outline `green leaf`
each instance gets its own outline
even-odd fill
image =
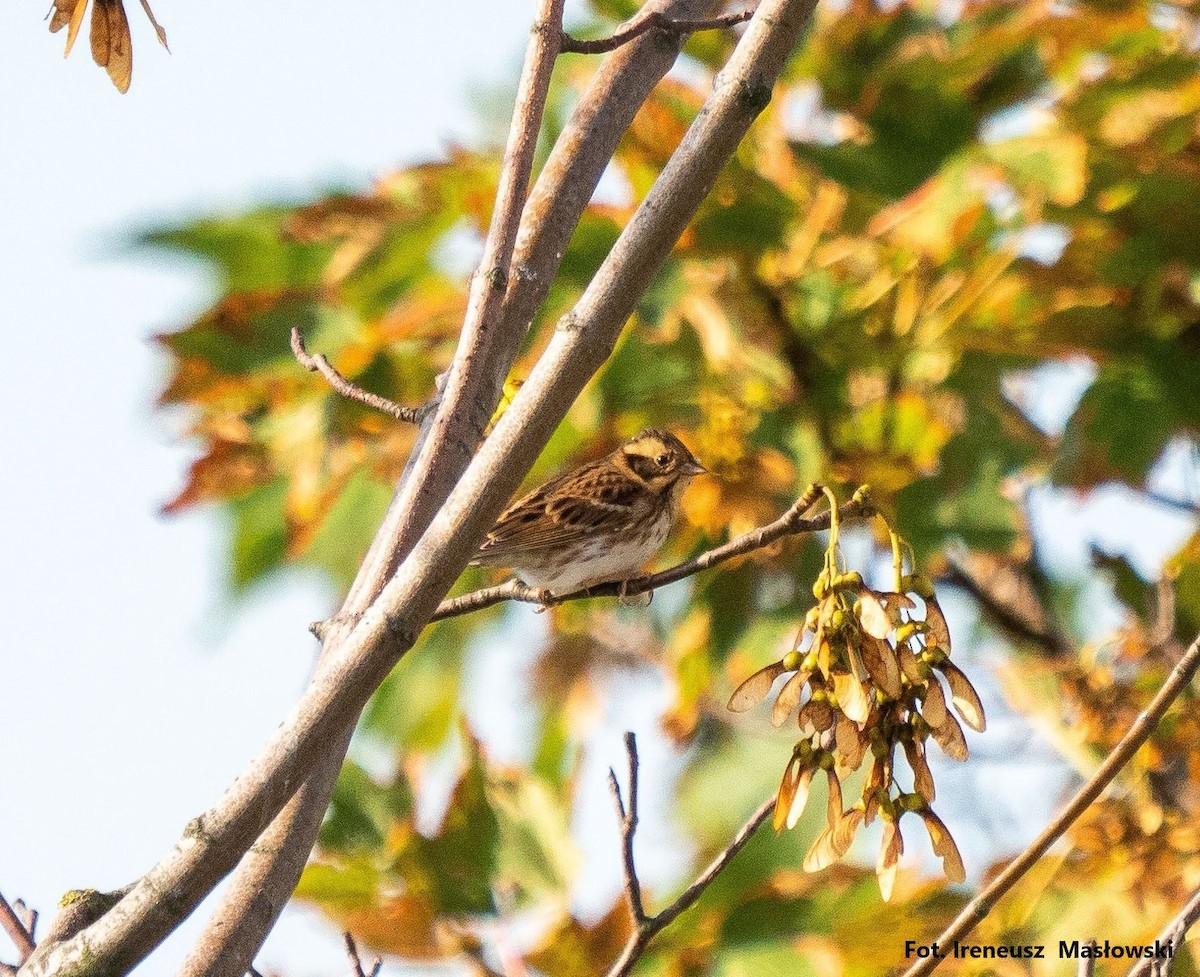
[[[242,591],[283,564],[286,556],[289,532],[284,515],[284,505],[287,489],[286,479],[277,476],[270,483],[228,503],[229,511],[233,519],[232,580],[235,590]]]
[[[326,851],[348,854],[373,852],[381,848],[395,823],[409,820],[413,812],[413,798],[411,788],[406,778],[400,777],[391,785],[380,785],[360,766],[349,760],[343,764],[336,783],[329,811],[320,831],[320,846]]]
[[[1083,396],[1067,424],[1058,459],[1051,471],[1057,484],[1085,489],[1113,479],[1135,487],[1141,487],[1149,470],[1173,434],[1174,410],[1165,398],[1161,382],[1142,365],[1106,364]]]
[[[304,552],[304,562],[323,569],[340,589],[348,587],[391,500],[392,490],[369,476],[367,472],[361,470],[354,473],[323,520],[320,527]]]

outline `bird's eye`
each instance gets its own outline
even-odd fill
[[[655,459],[655,463],[661,467],[665,467],[669,460],[669,456],[666,453],[658,455]]]

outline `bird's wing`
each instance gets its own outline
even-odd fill
[[[512,505],[501,515],[481,546],[480,554],[491,562],[513,554],[547,549],[571,543],[600,531],[613,522],[620,524],[632,516],[638,499],[640,486],[624,473],[608,469],[602,461],[569,473],[546,484]]]

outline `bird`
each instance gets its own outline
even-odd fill
[[[473,563],[511,568],[522,583],[541,592],[543,597],[567,594],[605,582],[626,581],[635,576],[664,543],[678,516],[682,496],[693,477],[707,472],[678,437],[664,430],[647,428],[608,455],[552,479],[508,506],[488,533]]]

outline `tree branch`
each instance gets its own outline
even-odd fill
[[[620,788],[614,769],[609,769],[609,786],[618,815],[622,842],[622,857],[626,892],[635,928],[640,929],[649,921],[644,910],[640,883],[637,876],[633,846],[638,820],[638,784],[639,762],[635,734],[628,730],[624,735],[624,742],[628,758],[628,768],[629,800],[627,809],[623,803]]]
[[[638,777],[639,762],[635,734],[626,731],[624,740],[629,762],[628,809],[622,804],[620,788],[614,771],[610,767],[609,784],[619,818],[622,843],[622,856],[626,893],[635,926],[620,956],[607,973],[607,977],[624,977],[630,973],[652,939],[698,900],[705,890],[773,812],[776,800],[774,794],[764,802],[739,829],[730,842],[677,898],[657,914],[649,917],[645,911],[633,853],[634,835],[637,827]]]
[[[628,25],[606,38],[587,40],[578,39],[564,32],[561,41],[561,51],[565,53],[597,54],[610,52],[653,29],[682,36],[701,31],[727,28],[749,20],[754,12],[752,8],[740,12],[713,18],[691,19],[673,19],[657,11],[640,14]]]
[[[1157,959],[1153,958],[1143,958],[1128,972],[1128,977],[1169,977],[1179,952],[1183,947],[1187,932],[1200,918],[1200,889],[1197,889],[1180,911],[1161,932],[1157,939],[1165,944],[1170,943],[1173,951],[1170,957]]]
[[[311,372],[319,372],[336,392],[349,399],[362,403],[407,423],[419,423],[424,408],[412,408],[399,405],[389,399],[365,390],[354,384],[337,371],[323,354],[312,355],[307,351],[300,328],[293,327],[290,334],[290,346],[295,357],[300,364]]]
[[[995,905],[1101,794],[1151,735],[1175,699],[1190,682],[1200,664],[1200,637],[1196,638],[1184,653],[1156,695],[1089,780],[1083,785],[1062,811],[1024,851],[1018,856],[974,899],[966,906],[936,941],[943,945],[949,945],[964,938],[992,909]],[[903,977],[923,977],[933,971],[941,959],[932,956],[919,960],[904,973]]]
[[[744,534],[722,545],[660,572],[629,580],[603,583],[567,594],[549,594],[515,580],[448,599],[441,603],[431,619],[435,621],[471,613],[505,601],[532,603],[545,607],[576,600],[609,596],[634,596],[680,580],[728,560],[767,546],[786,536],[804,534],[830,528],[830,513],[826,512],[807,519],[802,517],[823,496],[821,487],[809,487],[785,513],[772,523]],[[839,508],[841,518],[865,517],[874,514],[870,502],[857,497]]]
[[[376,956],[369,973],[364,968],[354,938],[350,932],[343,932],[343,940],[352,969],[353,977],[377,977],[383,965],[380,957]]]
[[[491,344],[462,345],[458,355],[472,355],[483,384],[474,401],[494,405],[532,317],[552,284],[569,238],[633,116],[676,59],[683,37],[659,35],[643,37],[604,59],[560,135],[524,207],[501,316],[490,325]],[[329,746],[307,780],[241,864],[180,976],[198,977],[237,972],[237,961],[251,961],[295,886],[319,828],[353,729],[353,722]],[[465,463],[458,451],[421,451],[432,432],[433,414],[428,412],[393,500],[339,614],[358,616],[370,605],[432,516],[431,502],[444,497],[449,479],[458,477]],[[689,16],[707,11],[713,0],[650,0],[665,16]],[[320,659],[322,663],[340,647],[339,633],[329,635]],[[530,40],[541,64],[548,57],[541,32]],[[536,131],[537,123],[517,111],[513,123]],[[474,438],[474,426],[461,439]]]
[[[36,946],[31,929],[26,926],[5,898],[0,893],[0,924],[14,944],[18,955],[18,963],[24,963],[35,950]]]
[[[400,419],[422,422],[417,441],[384,519],[344,601],[341,613],[356,617],[376,600],[395,567],[410,551],[462,471],[482,432],[499,392],[490,402],[482,391],[476,363],[488,353],[507,283],[561,31],[564,0],[538,0],[536,19],[527,50],[500,174],[496,201],[480,267],[473,280],[459,346],[443,387],[432,403]],[[357,712],[331,738],[304,781],[244,861],[181,970],[180,977],[210,977],[241,972],[253,960],[299,880],[327,808],[357,720]],[[326,665],[340,654],[349,629],[335,630],[326,641],[312,682],[326,681]],[[292,333],[292,350],[305,366],[302,338],[295,328]],[[316,357],[313,362],[331,384],[340,389]]]
[[[175,847],[100,921],[72,939],[38,951],[27,964],[27,977],[65,977],[88,970],[113,974],[125,972],[148,954],[205,896],[285,804],[343,728],[353,722],[374,689],[412,644],[587,380],[608,356],[630,312],[754,119],[769,101],[773,84],[809,18],[816,0],[763,0],[700,113],[572,313],[565,317],[529,378],[439,509],[436,494],[426,502],[438,513],[356,625],[339,642],[338,653],[256,757],[215,806],[191,824]]]
[[[974,571],[964,559],[950,552],[947,556],[949,568],[943,576],[946,582],[964,590],[979,604],[982,611],[1011,639],[1030,642],[1049,655],[1058,656],[1068,654],[1072,649],[1070,644],[1043,615],[1044,608],[1036,606],[1030,590],[1023,593],[1002,592],[992,582]],[[1021,572],[1015,568],[1009,568],[1008,572],[1015,575]]]

